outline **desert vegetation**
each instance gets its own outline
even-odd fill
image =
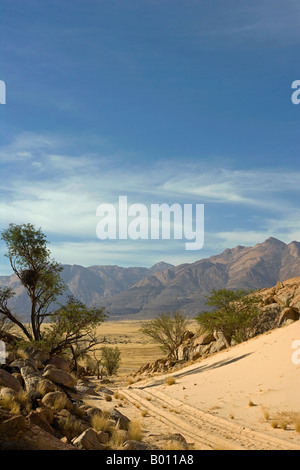
[[[218,331],[222,333],[227,347],[233,339],[236,343],[243,341],[247,338],[247,333],[254,323],[260,312],[259,307],[260,297],[251,293],[251,291],[242,289],[236,290],[221,289],[217,290],[213,289],[207,299],[206,305],[212,307],[213,311],[202,312],[196,319],[204,331],[211,332]]]
[[[162,351],[175,359],[178,359],[177,350],[184,339],[187,329],[189,323],[189,319],[182,312],[176,311],[172,313],[162,313],[152,320],[144,323],[140,331],[146,336],[150,338],[156,343],[158,344]]]

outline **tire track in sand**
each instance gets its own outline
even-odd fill
[[[133,388],[128,388],[121,391],[128,401],[134,404],[138,404],[149,411],[151,417],[156,419],[168,426],[171,432],[181,433],[185,437],[188,442],[193,443],[196,450],[288,450],[300,450],[300,446],[278,438],[252,430],[202,411],[167,395],[160,391],[151,389]]]

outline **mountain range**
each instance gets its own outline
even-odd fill
[[[227,249],[220,254],[191,263],[187,263],[175,266],[161,261],[150,268],[142,267],[96,266],[85,267],[77,265],[63,265],[62,277],[67,286],[66,295],[71,294],[89,306],[105,306],[112,319],[124,318],[132,315],[136,318],[150,318],[161,312],[180,310],[191,316],[200,313],[205,307],[206,297],[212,289],[226,288],[231,289],[238,288],[257,289],[274,286],[278,281],[283,281],[289,278],[300,275],[300,243],[296,241],[287,244],[272,237],[263,242],[252,247],[238,246],[232,249]],[[26,317],[29,311],[29,302],[26,294],[15,275],[10,276],[0,276],[0,286],[6,285],[12,287],[16,294],[10,305],[15,311]]]

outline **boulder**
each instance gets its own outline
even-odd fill
[[[109,434],[103,431],[98,431],[97,434],[98,440],[103,444],[107,444],[109,440]]]
[[[52,409],[62,409],[64,408],[68,410],[72,410],[73,406],[71,402],[65,393],[61,391],[57,391],[55,392],[50,392],[45,395],[42,399],[42,403],[46,406]]]
[[[99,396],[99,395],[96,390],[92,387],[88,385],[82,384],[78,384],[74,386],[74,390],[75,389],[77,393],[85,395],[88,395]]]
[[[212,353],[218,352],[224,349],[226,349],[226,344],[225,344],[223,339],[219,339],[219,340],[213,342],[211,345],[209,352]]]
[[[47,432],[54,434],[54,431],[47,419],[47,415],[44,411],[43,409],[39,408],[39,409],[31,411],[28,416],[29,421],[34,424],[45,430]]]
[[[0,420],[0,450],[77,450],[74,446],[64,443],[47,431],[25,419],[23,416],[19,415],[20,416],[10,417],[3,421]]]
[[[76,438],[72,440],[73,445],[78,448],[84,450],[102,450],[105,448],[103,444],[102,442],[101,444],[100,438],[98,434],[94,429],[90,428],[86,430]]]
[[[114,422],[115,420],[116,425],[118,428],[123,430],[128,431],[129,426],[130,422],[130,419],[124,415],[119,411],[115,408],[111,410],[110,411],[110,417]]]
[[[213,334],[209,332],[205,332],[201,334],[201,335],[194,339],[193,343],[193,347],[195,347],[199,345],[206,345],[210,343],[215,340],[215,338]]]
[[[10,417],[4,421],[0,424],[0,444],[4,441],[9,439],[12,437],[17,437],[20,432],[20,431],[24,430],[26,425],[26,421],[24,417],[20,415],[16,416]],[[1,450],[1,445],[0,448]]]
[[[16,396],[18,392],[15,390],[11,388],[7,387],[2,387],[0,390],[0,396],[3,397],[7,396],[14,397]]]
[[[41,373],[33,367],[31,366],[23,366],[25,367],[21,367],[21,374],[25,384],[25,388],[28,394],[30,395],[35,394],[38,388],[38,385],[41,379]]]
[[[300,293],[296,295],[295,296],[290,302],[289,306],[293,308],[300,314]]]
[[[295,321],[299,319],[299,314],[295,309],[290,307],[287,307],[283,309],[281,313],[278,321],[279,325],[280,325],[288,320],[290,320]]]
[[[133,440],[127,440],[123,445],[123,449],[126,450],[138,450],[136,451],[145,450],[153,450],[154,446],[144,442]]]
[[[16,391],[16,392],[20,391],[22,387],[21,386],[18,380],[11,374],[5,370],[4,369],[0,369],[0,386],[7,387],[12,389]]]
[[[183,360],[187,360],[189,355],[190,347],[190,341],[188,340],[183,343],[177,348],[177,358],[179,361]]]
[[[25,352],[34,360],[38,363],[41,364],[43,364],[50,359],[50,355],[48,351],[39,349],[36,349],[32,347],[29,347],[25,349]]]
[[[73,377],[67,372],[61,369],[55,368],[57,367],[52,367],[47,370],[43,373],[43,377],[59,385],[61,385],[72,388],[76,383],[76,379]]]
[[[92,407],[88,408],[85,412],[86,414],[89,418],[93,418],[96,414],[98,416],[102,416],[103,413],[102,413],[101,409],[100,409],[96,407]]]
[[[47,361],[47,365],[54,365],[56,368],[64,370],[66,372],[70,372],[69,362],[64,357],[58,356],[54,356],[56,357],[52,357]]]

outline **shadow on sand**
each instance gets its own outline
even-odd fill
[[[209,365],[205,365],[197,367],[187,371],[179,372],[171,375],[176,379],[187,377],[185,376],[201,373],[206,371],[215,369],[226,366],[233,363],[243,359],[253,353],[248,353],[237,357],[231,358],[224,360],[218,361]],[[154,383],[139,387],[137,388],[144,389],[151,388],[165,383],[165,378],[161,378]]]

